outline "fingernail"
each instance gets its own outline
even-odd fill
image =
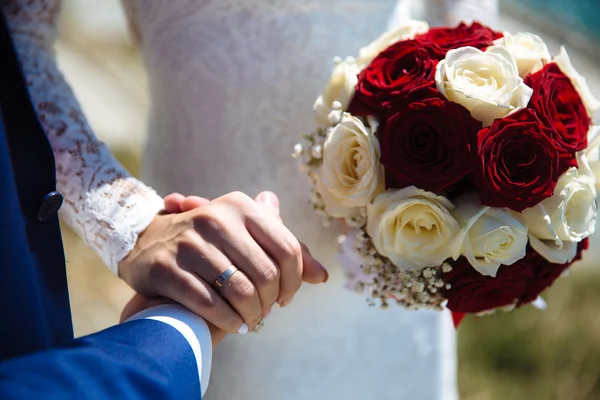
[[[267,308],[269,309],[266,309],[263,315],[263,319],[264,317],[265,319],[271,314],[272,310],[272,308]]]
[[[247,324],[245,323],[244,322],[238,330],[238,334],[244,334],[248,333],[249,329]]]
[[[272,206],[275,210],[279,211],[279,204],[276,197],[273,193],[269,192],[261,192],[258,197],[263,204],[264,204]]]
[[[321,264],[321,267],[323,270],[325,274],[325,279],[324,277],[323,283],[327,283],[327,282],[329,279],[329,274],[327,269],[325,269]]]
[[[283,300],[278,303],[281,308],[288,306],[291,303],[292,299],[285,299]]]

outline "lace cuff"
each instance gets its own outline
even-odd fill
[[[6,0],[1,3],[9,23],[33,104],[53,149],[56,163],[57,189],[63,194],[65,201],[60,213],[65,222],[77,232],[87,244],[99,253],[103,260],[114,272],[118,273],[117,263],[130,252],[140,234],[163,207],[163,199],[153,190],[134,178],[115,160],[107,146],[96,138],[85,118],[79,105],[57,66],[52,48],[60,2],[56,0]]]
[[[118,275],[118,262],[124,258],[133,248],[140,233],[144,231],[164,205],[163,199],[153,190],[134,178],[123,176],[95,187],[88,192],[84,204],[67,207],[63,207],[61,216],[73,227],[88,245],[98,252],[105,264],[109,266],[114,273]],[[58,189],[63,193],[72,194],[78,190],[66,184]]]

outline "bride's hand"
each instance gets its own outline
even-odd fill
[[[282,305],[288,305],[301,284],[303,271],[302,248],[298,241],[271,211],[241,193],[232,193],[205,203],[200,207],[180,213],[157,216],[140,237],[131,253],[119,263],[120,275],[138,292],[148,297],[163,296],[182,304],[218,327],[229,333],[242,332],[254,327],[266,316],[276,301]],[[239,268],[217,292],[214,282],[232,265]]]

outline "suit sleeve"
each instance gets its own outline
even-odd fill
[[[195,351],[181,331],[170,324],[154,319],[140,319],[121,324],[92,335],[70,341],[58,348],[13,359],[0,363],[0,398],[4,400],[25,399],[79,399],[125,399],[129,400],[144,399],[201,399],[201,386]]]

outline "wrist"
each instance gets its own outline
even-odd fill
[[[161,232],[165,230],[168,225],[169,216],[158,213],[152,219],[143,230],[138,233],[135,242],[131,248],[117,264],[117,273],[118,277],[125,281],[131,287],[138,292],[146,292],[143,285],[138,284],[139,279],[136,279],[136,275],[135,270],[145,267],[148,267],[147,263],[139,262],[144,251],[147,247],[155,242],[155,237],[161,237],[155,232]]]
[[[109,225],[100,232],[106,235],[104,248],[100,252],[103,259],[113,272],[118,276],[120,262],[130,253],[139,240],[140,233],[145,231],[164,207],[163,200],[155,191],[133,178],[127,177],[117,184],[110,186],[112,199],[116,196],[126,197],[122,203],[109,204],[97,218],[99,226]],[[95,204],[107,200],[103,198],[91,201]],[[97,193],[94,197],[102,197]]]
[[[175,329],[185,338],[193,352],[197,365],[199,381],[204,392],[209,381],[212,359],[212,351],[214,346],[213,339],[213,332],[204,319],[182,306],[174,304],[162,304],[144,310],[131,317],[127,321],[142,319],[152,319],[170,325]],[[214,335],[217,340],[220,337],[216,331]]]

